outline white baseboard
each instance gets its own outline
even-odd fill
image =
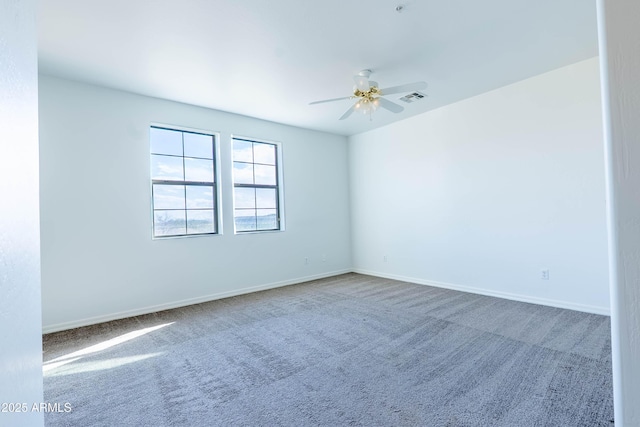
[[[362,269],[353,269],[352,271],[356,273],[397,280],[419,284],[471,293],[501,298],[522,302],[530,303],[554,307],[602,315],[610,316],[610,307],[604,307],[594,306],[562,301],[496,291],[480,288],[428,280],[385,273]]]
[[[549,306],[603,315],[610,315],[609,307],[593,306],[549,299],[509,293],[468,286],[422,279],[417,278],[362,269],[346,269],[308,276],[223,292],[162,304],[66,322],[48,325],[43,325],[43,334],[61,331],[130,317],[142,315],[230,297],[271,289],[344,274],[352,272],[362,274],[442,288],[501,298],[517,301]]]
[[[129,310],[77,320],[49,325],[43,325],[43,334],[61,331],[125,318],[147,314],[186,306],[231,297],[276,288],[339,275],[352,272],[351,268],[330,272],[297,278],[229,291],[222,292],[173,302]]]

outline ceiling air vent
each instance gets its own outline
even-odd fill
[[[400,98],[398,99],[406,103],[412,103],[420,100],[426,97],[427,95],[420,92],[414,92]]]

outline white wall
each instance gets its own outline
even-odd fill
[[[0,2],[0,403],[27,403],[27,413],[0,411],[0,425],[39,426],[44,422],[42,413],[30,411],[32,405],[43,401],[40,284],[39,205],[38,196],[38,97],[36,8],[38,2],[31,0]]]
[[[607,313],[609,304],[603,161],[598,61],[594,58],[372,131],[351,137],[349,142],[353,258],[355,271],[588,311]],[[540,280],[541,269],[550,269],[550,280]]]
[[[599,313],[608,313],[607,265],[602,142],[598,63],[594,58],[366,133],[345,138],[41,75],[40,91],[43,319],[46,332],[344,272],[350,270]],[[151,240],[148,127],[151,121],[221,132],[221,150],[224,235],[164,240]],[[286,232],[234,236],[231,197],[230,138],[231,133],[283,142]],[[550,280],[540,280],[541,269],[550,269]]]
[[[634,0],[611,1],[598,0],[599,45],[601,61],[603,100],[603,115],[605,127],[605,145],[611,293],[612,357],[615,424],[624,427],[640,427],[640,187],[640,88],[636,79],[640,72],[640,57],[637,52],[640,41],[640,30],[637,24],[640,17],[640,3]]]
[[[350,251],[347,141],[345,137],[301,129],[207,109],[145,97],[41,75],[40,90],[42,268],[43,323],[46,332],[155,310],[348,271],[351,267]],[[148,127],[153,122],[221,132],[221,151],[223,235],[159,240],[151,239],[151,214]],[[230,138],[233,134],[282,142],[286,231],[246,235],[233,235],[233,222]],[[304,257],[311,259],[305,266]]]

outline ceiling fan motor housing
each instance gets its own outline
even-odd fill
[[[377,86],[371,86],[368,91],[363,91],[357,88],[354,89],[354,97],[357,97],[367,99],[370,101],[374,98],[375,95],[380,96],[381,92]]]

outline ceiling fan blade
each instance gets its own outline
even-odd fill
[[[421,82],[417,82],[398,86],[386,88],[380,90],[383,95],[387,95],[400,93],[416,91],[417,90],[426,89],[427,83],[422,81]]]
[[[309,105],[331,102],[349,99],[352,97],[350,96],[346,97],[344,97],[331,99],[316,101],[309,103]]]
[[[364,76],[357,75],[353,77],[356,85],[356,88],[361,91],[364,92],[368,91],[370,87],[368,77]]]
[[[339,120],[343,120],[347,118],[355,111],[356,105],[357,104],[354,104],[341,116]]]
[[[379,101],[379,105],[383,108],[384,108],[394,113],[399,113],[403,111],[404,107],[401,106],[381,97],[380,97],[376,99]]]

